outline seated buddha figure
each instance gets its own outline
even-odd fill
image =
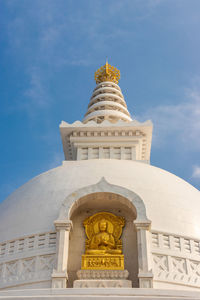
[[[99,254],[120,254],[123,252],[119,249],[117,249],[115,240],[112,234],[108,232],[108,228],[107,230],[108,225],[106,220],[105,219],[101,219],[98,225],[99,227],[99,232],[95,234],[94,235],[92,238],[88,248],[86,251],[86,254],[98,255]]]

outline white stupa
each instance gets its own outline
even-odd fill
[[[65,158],[62,165],[37,176],[11,194],[0,206],[0,299],[97,299],[101,298],[106,299],[172,299],[200,299],[200,192],[182,179],[166,171],[150,165],[150,157],[152,133],[152,121],[141,123],[131,118],[118,82],[120,75],[118,70],[107,63],[95,73],[96,87],[93,92],[87,111],[82,122],[78,121],[71,124],[61,121],[60,128]],[[125,271],[91,269],[81,273],[81,257],[85,252],[86,237],[83,221],[87,218],[100,212],[108,212],[125,219],[125,226],[121,235],[125,267]]]

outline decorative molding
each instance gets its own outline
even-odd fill
[[[61,128],[67,127],[84,127],[82,128],[89,127],[110,127],[114,127],[114,128],[118,126],[125,125],[127,126],[125,127],[138,126],[153,126],[151,119],[144,122],[140,122],[136,120],[134,120],[128,123],[124,122],[126,121],[120,120],[116,123],[112,123],[107,120],[105,120],[100,124],[96,123],[95,121],[91,121],[87,123],[86,124],[80,121],[76,121],[72,123],[71,124],[64,121],[61,122],[60,125]]]
[[[82,202],[82,198],[87,195],[95,193],[99,193],[103,192],[112,193],[123,197],[123,202],[128,208],[133,210],[137,214],[137,218],[135,221],[139,220],[139,222],[147,223],[151,221],[149,221],[146,215],[146,209],[143,200],[137,194],[130,190],[123,187],[111,184],[103,177],[102,177],[100,181],[96,184],[84,187],[75,191],[66,198],[63,202],[60,211],[59,215],[58,220],[70,220],[71,216],[73,212]],[[117,200],[120,201],[120,199]]]
[[[125,130],[122,128],[120,129],[112,129],[105,131],[89,130],[91,131],[86,130],[84,131],[79,130],[73,131],[70,135],[71,138],[82,137],[111,137],[120,136],[124,137],[137,136],[141,136],[145,137],[146,135],[145,133],[140,130]]]
[[[150,120],[143,123],[136,121],[127,122],[120,120],[116,123],[112,123],[106,120],[99,124],[93,121],[90,121],[85,124],[79,121],[74,122],[72,125],[62,121],[60,128],[64,151],[66,160],[102,159],[111,158],[141,161],[149,163],[150,158],[150,154],[152,134],[152,124]],[[120,148],[120,155],[111,156],[112,148]],[[108,148],[109,152],[104,154],[102,150],[104,148]],[[98,153],[88,154],[96,151],[95,149],[98,149]],[[128,151],[131,153],[126,153]]]
[[[168,255],[153,254],[154,270],[154,279],[155,281],[170,282],[176,284],[180,284],[198,287],[200,287],[200,261],[194,261],[189,259],[177,257],[175,257]]]
[[[154,280],[164,282],[176,284],[180,284],[188,286],[200,287],[200,241],[196,239],[190,239],[186,237],[159,232],[151,231],[151,248],[153,264],[153,268]]]
[[[47,281],[51,279],[51,275],[53,268],[55,264],[55,254],[50,254],[46,255],[39,255],[34,257],[30,257],[25,259],[20,259],[0,264],[0,288],[4,288],[23,284],[32,283],[45,280]]]
[[[124,280],[122,279],[127,279],[129,275],[129,272],[126,270],[79,270],[77,273],[78,280],[79,279],[106,279],[104,280],[111,279],[119,279]]]
[[[76,288],[113,288],[132,288],[132,282],[129,280],[118,279],[114,280],[111,279],[107,280],[100,279],[96,280],[92,280],[86,279],[88,280],[75,280],[73,284],[73,287]]]
[[[55,224],[56,231],[64,230],[69,231],[72,229],[72,221],[68,220],[58,220],[54,221],[54,226]]]
[[[142,230],[147,230],[149,231],[151,227],[151,221],[147,220],[149,221],[143,222],[145,221],[135,220],[134,223],[137,230],[141,230],[144,229]]]

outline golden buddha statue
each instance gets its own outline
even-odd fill
[[[86,254],[103,254],[107,253],[114,254],[120,254],[123,252],[119,249],[116,249],[116,243],[114,238],[112,234],[110,233],[108,233],[107,229],[108,225],[106,220],[105,219],[101,219],[99,223],[99,233],[95,234],[92,238],[88,250],[86,250]]]
[[[106,212],[100,212],[86,219],[84,222],[85,231],[88,239],[86,241],[86,249],[85,253],[82,257],[82,269],[124,269],[124,257],[122,253],[122,243],[120,239],[122,232],[122,228],[125,223],[124,218],[116,216],[113,214]]]

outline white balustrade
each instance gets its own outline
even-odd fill
[[[188,285],[192,287],[200,287],[200,240],[194,239],[187,237],[170,234],[159,232],[151,231],[151,247],[153,266],[154,281],[166,282],[176,284]]]
[[[0,288],[10,287],[15,286],[19,286],[24,284],[33,283],[40,281],[51,281],[51,275],[52,271],[55,266],[56,238],[56,232],[48,232],[44,233],[22,237],[18,239],[8,241],[0,243]]]

